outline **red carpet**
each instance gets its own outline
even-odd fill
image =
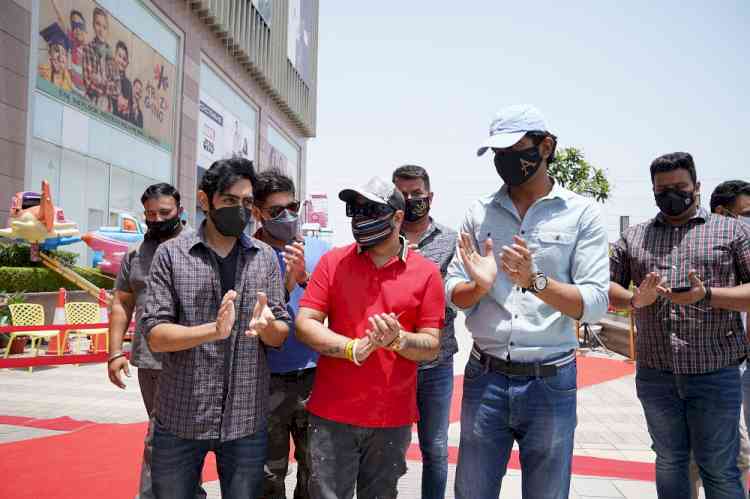
[[[146,423],[126,424],[99,424],[87,421],[77,421],[67,417],[42,420],[25,417],[0,416],[0,424],[49,429],[68,432],[60,435],[27,440],[0,445],[0,467],[4,478],[0,482],[0,497],[57,499],[62,498],[98,499],[104,497],[115,499],[132,499],[137,490]],[[585,457],[573,457],[573,474],[613,477],[638,480],[654,480],[654,464]],[[590,357],[578,357],[578,381],[580,389],[634,373],[634,365],[619,361]],[[457,376],[450,421],[459,421],[463,376]],[[204,481],[217,480],[213,454],[209,454],[204,471]],[[422,460],[416,443],[409,448],[408,459]],[[452,464],[457,462],[458,448],[449,447],[449,460]],[[509,468],[519,469],[518,454],[514,450]]]

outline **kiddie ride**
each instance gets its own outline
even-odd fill
[[[5,229],[0,229],[0,236],[30,243],[32,261],[41,261],[44,266],[55,272],[95,297],[99,298],[100,288],[76,273],[54,257],[44,252],[56,250],[58,247],[75,243],[81,241],[80,235],[77,224],[72,221],[66,220],[62,209],[53,205],[51,198],[49,183],[45,179],[42,183],[42,192],[19,192],[11,199],[10,210],[9,227]]]
[[[92,266],[99,268],[102,272],[112,275],[117,275],[123,258],[132,246],[142,241],[144,236],[143,226],[136,218],[129,214],[119,213],[118,218],[118,225],[100,227],[97,231],[88,232],[82,236],[82,240],[94,251]]]

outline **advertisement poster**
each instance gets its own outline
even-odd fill
[[[208,169],[212,163],[217,160],[238,156],[253,160],[255,147],[253,128],[228,111],[219,103],[207,95],[202,94],[200,98],[198,128],[199,126],[198,147],[198,166]]]
[[[306,202],[305,223],[319,223],[321,228],[328,228],[328,203],[327,194],[323,193],[312,193]]]
[[[39,64],[37,68],[36,88],[88,114],[121,128],[169,151],[173,149],[174,92],[176,81],[176,69],[159,53],[132,32],[105,9],[92,0],[41,0],[39,18]]]
[[[313,3],[302,0],[289,0],[289,20],[287,40],[288,58],[292,63],[297,72],[306,83],[311,84],[312,68],[312,56],[311,51],[313,20]]]

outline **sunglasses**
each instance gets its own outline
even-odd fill
[[[264,208],[261,209],[269,214],[271,218],[276,218],[282,214],[286,210],[293,213],[298,213],[300,208],[300,201],[294,201],[285,206],[277,205]]]
[[[71,21],[71,25],[73,32],[77,29],[82,30],[80,31],[86,32],[86,27],[85,23],[78,22],[74,21]]]
[[[346,202],[346,216],[349,217],[359,216],[372,217],[379,217],[394,212],[393,208],[387,205],[375,203],[355,204],[357,203]]]

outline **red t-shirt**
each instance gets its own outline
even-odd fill
[[[327,315],[329,328],[336,333],[353,338],[365,337],[370,326],[368,320],[373,314],[390,313],[401,314],[399,320],[404,331],[414,332],[422,328],[441,328],[444,318],[445,300],[441,275],[436,265],[417,253],[407,250],[378,269],[366,252],[358,253],[356,243],[348,246],[331,250],[322,257],[311,277],[299,306],[320,311]],[[394,427],[410,425],[418,420],[416,398],[417,364],[391,351],[379,348],[369,356],[360,368],[348,360],[322,355],[318,362],[313,389],[307,407],[310,412],[322,418],[362,427]]]

